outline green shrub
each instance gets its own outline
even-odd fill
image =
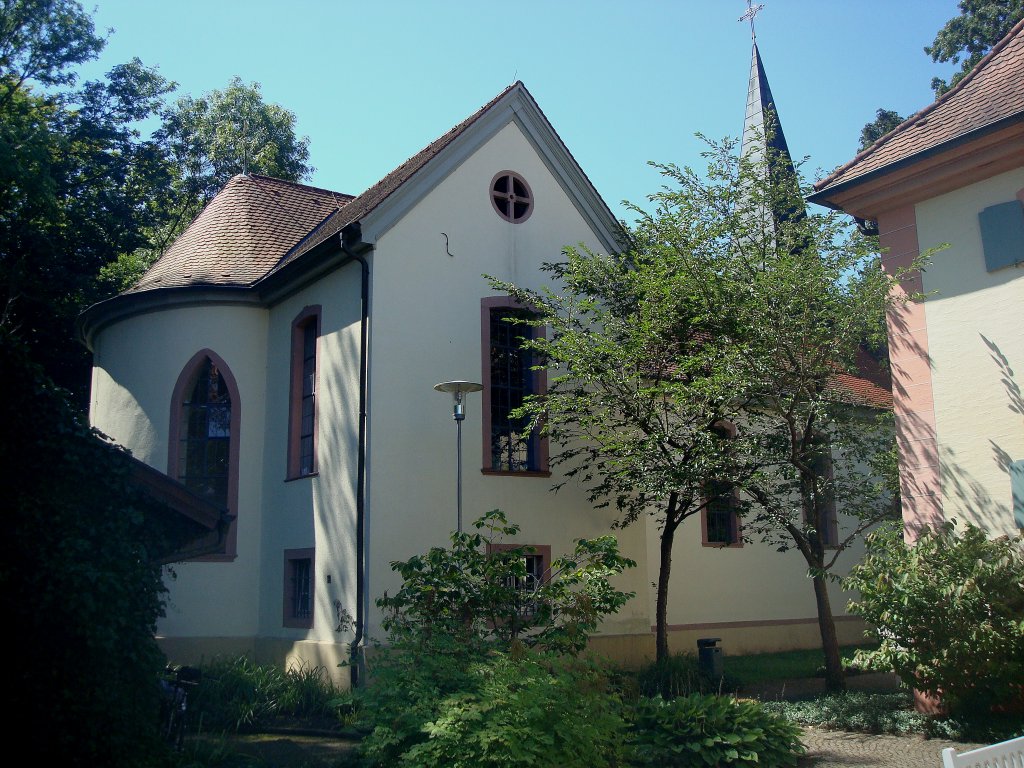
[[[801,725],[875,734],[913,734],[959,741],[975,741],[985,743],[993,743],[1024,735],[1024,726],[1019,715],[998,715],[986,712],[976,713],[976,717],[929,716],[915,711],[909,692],[884,693],[850,691],[839,694],[826,694],[797,701],[768,701],[763,704],[765,709]]]
[[[0,421],[8,437],[0,442],[0,485],[3,489],[4,536],[0,558],[0,612],[18,635],[9,638],[5,688],[12,693],[4,726],[30,746],[34,761],[66,767],[108,765],[125,767],[148,765],[163,746],[159,736],[159,674],[166,662],[154,638],[157,621],[163,614],[166,594],[157,557],[166,550],[160,505],[144,497],[133,483],[129,457],[88,427],[85,418],[74,409],[67,393],[52,384],[0,322]]]
[[[846,692],[837,694],[828,694],[799,701],[771,701],[764,704],[766,710],[785,716],[796,723],[840,730],[878,734],[923,734],[927,732],[930,718],[913,710],[911,697],[905,692],[879,694],[860,692]]]
[[[633,595],[615,589],[608,580],[636,563],[620,555],[613,536],[577,540],[574,552],[551,563],[543,579],[524,591],[528,547],[499,548],[504,538],[518,535],[520,528],[495,509],[474,522],[476,533],[458,532],[451,534],[451,548],[435,547],[408,560],[392,562],[390,566],[402,576],[403,584],[392,597],[386,594],[375,602],[385,614],[382,624],[391,644],[416,643],[442,634],[477,650],[493,644],[506,649],[514,642],[546,650],[574,654],[581,652],[603,616],[617,612]]]
[[[190,714],[194,720],[193,727],[198,727],[200,721],[206,731],[252,731],[268,725],[281,718],[300,719],[337,717],[340,723],[339,707],[351,706],[349,699],[340,696],[324,668],[301,664],[285,668],[272,664],[258,664],[245,656],[229,658],[217,658],[202,666],[202,678],[190,699]]]
[[[436,716],[422,726],[422,739],[405,751],[394,765],[412,768],[438,768],[452,766],[560,766],[564,768],[594,768],[617,765],[625,728],[618,699],[609,693],[607,679],[593,664],[579,660],[527,652],[519,658],[499,653],[469,669],[472,684],[439,700]],[[369,753],[374,752],[371,738]]]
[[[639,699],[633,710],[631,721],[631,764],[637,766],[751,766],[795,766],[804,749],[800,728],[779,715],[771,713],[758,703],[725,696],[692,694],[667,701],[659,697]]]
[[[939,697],[954,711],[970,711],[1021,697],[1024,668],[1024,537],[987,539],[984,530],[968,524],[960,533],[951,521],[937,528],[925,530],[913,546],[905,546],[899,529],[881,529],[868,537],[868,551],[863,561],[853,568],[845,586],[861,594],[849,606],[849,611],[866,619],[878,649],[858,655],[871,668],[895,671],[906,685]]]
[[[727,673],[720,678],[702,672],[697,657],[692,654],[680,654],[671,655],[663,661],[650,663],[635,673],[637,687],[641,695],[649,697],[660,696],[666,700],[695,693],[707,694],[729,692],[735,688],[734,682]]]
[[[571,661],[583,648],[602,617],[619,609],[631,596],[613,588],[608,579],[635,564],[619,555],[614,537],[578,541],[573,554],[554,560],[545,579],[523,594],[526,548],[502,549],[494,546],[520,530],[496,509],[474,522],[476,533],[452,533],[450,548],[433,547],[427,553],[391,565],[404,579],[399,591],[376,601],[386,614],[382,623],[389,641],[368,657],[370,684],[359,693],[359,710],[369,734],[363,741],[363,754],[376,765],[400,765],[405,759],[427,764],[459,749],[485,749],[486,755],[493,755],[513,729],[525,739],[516,750],[526,757],[536,750],[551,752],[542,728],[533,742],[519,721],[503,720],[500,712],[489,710],[494,697],[483,689],[508,687],[505,697],[548,701],[547,695],[564,696],[565,718],[583,693],[574,693],[574,674],[582,691],[596,684],[592,670],[584,672]],[[568,741],[558,747],[568,760],[577,752],[599,755],[601,738],[588,732],[583,719],[575,731],[595,743],[589,748],[567,728],[563,732]],[[592,700],[601,729],[604,725],[602,697]],[[447,733],[467,733],[464,745],[449,743]],[[547,724],[561,734],[558,714]],[[553,656],[565,656],[564,667],[554,664]],[[519,689],[517,679],[529,680],[529,685]],[[602,678],[603,695],[609,695],[607,681]],[[491,729],[503,735],[492,741]]]

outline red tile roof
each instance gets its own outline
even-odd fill
[[[842,401],[857,405],[862,405],[875,408],[889,409],[893,407],[890,372],[879,363],[865,348],[861,347],[858,351],[856,362],[857,370],[856,374],[840,373],[833,376],[832,387]]]
[[[195,285],[245,286],[259,279],[311,230],[352,200],[352,196],[305,185],[257,175],[237,175],[228,182],[186,230],[145,274],[130,292],[136,292],[159,288]]]
[[[837,186],[849,184],[870,174],[884,173],[887,169],[920,154],[960,140],[975,132],[991,128],[1008,119],[1024,118],[1024,20],[1022,20],[955,86],[930,105],[909,118],[829,176],[814,185],[816,191],[811,200],[822,197]]]

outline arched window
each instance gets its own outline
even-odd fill
[[[738,491],[732,482],[715,478],[708,478],[704,483],[705,504],[701,514],[702,530],[702,542],[703,546],[728,547],[739,547],[743,544],[738,513]],[[720,440],[734,440],[736,435],[736,426],[730,422],[722,420],[715,423],[711,429],[716,438]]]
[[[291,358],[287,479],[293,479],[315,475],[317,471],[318,354],[320,331],[321,307],[317,305],[305,307],[292,323],[292,341]]]
[[[237,499],[240,408],[237,387],[233,376],[222,359],[210,350],[202,350],[185,366],[174,388],[171,407],[168,474],[196,494],[236,515]],[[234,557],[236,543],[236,523],[233,519],[227,538],[224,555]],[[222,559],[217,554],[203,559]]]
[[[814,477],[813,500],[813,519],[808,521],[816,530],[822,545],[826,547],[838,547],[838,526],[834,484],[835,483],[831,441],[826,433],[816,431],[808,445],[810,456],[809,464]]]

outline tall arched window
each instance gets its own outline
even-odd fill
[[[702,527],[702,542],[703,546],[728,547],[739,547],[743,545],[737,508],[739,499],[737,488],[733,482],[712,477],[704,481],[704,495],[705,499],[701,517]],[[735,425],[728,421],[719,420],[710,429],[718,440],[734,440],[737,432]]]
[[[318,380],[320,324],[322,311],[320,305],[305,307],[292,323],[292,336],[289,417],[289,431],[287,451],[287,479],[306,477],[317,474],[317,442]]]
[[[185,366],[175,386],[171,406],[168,474],[196,494],[236,515],[237,501],[240,406],[237,387],[233,376],[222,359],[210,350],[202,350]],[[224,555],[234,557],[236,543],[236,523],[233,519],[227,538]]]

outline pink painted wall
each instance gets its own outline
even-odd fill
[[[902,504],[906,540],[912,542],[922,526],[939,524],[943,519],[935,418],[925,305],[921,302],[894,303],[887,317],[900,474]],[[878,216],[879,238],[883,251],[882,266],[891,275],[910,266],[920,253],[914,206],[908,205]],[[902,297],[923,290],[920,272],[908,273],[895,290]]]

